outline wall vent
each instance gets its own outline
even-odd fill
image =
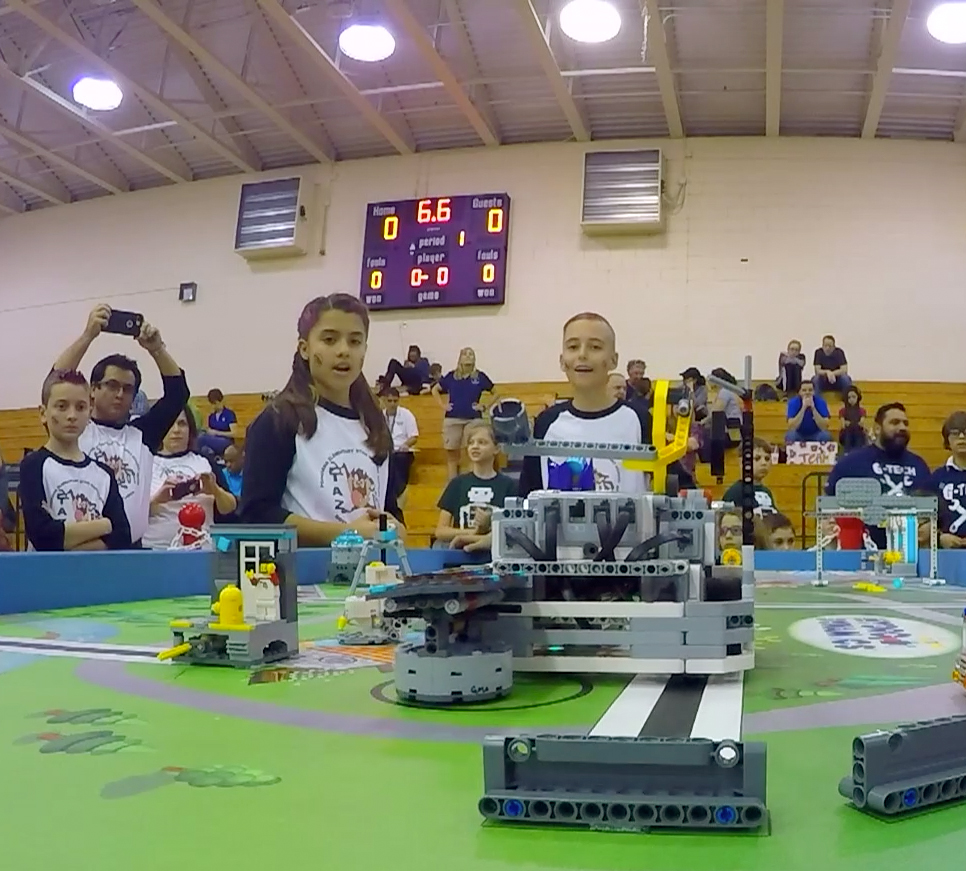
[[[310,229],[309,210],[305,202],[307,186],[300,177],[242,184],[235,236],[235,252],[250,260],[306,255],[310,244]]]
[[[665,228],[665,210],[662,198],[663,188],[663,158],[660,148],[627,151],[602,151],[585,153],[584,160],[581,220],[582,230],[589,235],[661,233]]]

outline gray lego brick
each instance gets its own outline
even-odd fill
[[[702,826],[759,828],[767,823],[766,794],[766,748],[764,744],[682,738],[610,738],[583,736],[541,735],[485,738],[483,747],[485,792],[479,808],[484,817],[506,821],[612,827],[644,829],[654,826]]]
[[[592,459],[629,460],[651,460],[657,457],[657,451],[653,446],[628,443],[618,444],[562,440],[532,440],[523,444],[506,444],[501,447],[508,457],[538,456],[543,457],[578,457]]]
[[[767,827],[768,813],[764,804],[758,800],[741,798],[713,799],[701,794],[693,795],[684,792],[673,795],[640,795],[631,799],[624,793],[591,792],[585,793],[547,790],[534,792],[510,791],[489,793],[480,800],[478,807],[482,816],[493,821],[521,823],[527,825],[554,825],[582,827],[600,831],[633,831],[646,832],[654,828],[725,830],[757,830]]]
[[[754,616],[754,602],[750,600],[740,600],[736,601],[708,602],[689,601],[685,603],[685,617],[737,617],[746,618],[745,622],[753,626]]]
[[[619,629],[597,630],[576,628],[533,629],[528,634],[528,640],[534,645],[561,646],[575,645],[586,646],[624,646],[631,645],[660,650],[684,649],[684,633],[664,633],[623,631]],[[682,657],[682,653],[665,653],[662,657]]]
[[[684,560],[654,560],[635,562],[597,562],[590,560],[561,561],[551,562],[515,560],[500,560],[493,563],[493,571],[499,575],[517,574],[521,572],[537,575],[557,576],[562,575],[587,576],[668,577],[687,575],[689,571],[689,563]]]

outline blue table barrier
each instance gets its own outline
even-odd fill
[[[6,614],[208,594],[213,556],[208,553],[131,551],[100,553],[0,553],[0,614]],[[756,552],[756,568],[766,571],[811,572],[815,566],[814,553],[798,551]],[[302,549],[297,554],[299,584],[316,584],[325,581],[330,557],[329,549]],[[428,572],[467,562],[467,556],[458,551],[412,550],[408,555],[414,572]],[[966,551],[945,550],[939,552],[939,576],[951,585],[966,586]],[[825,567],[831,571],[853,571],[859,569],[860,555],[857,551],[831,552],[825,554]],[[920,572],[928,571],[928,554],[921,554]]]
[[[37,611],[209,594],[214,554],[201,552],[167,551],[120,551],[101,553],[0,553],[0,615]],[[330,559],[330,549],[304,549],[297,552],[297,572],[300,585],[324,583]],[[411,550],[408,554],[412,570],[417,573],[435,571],[451,565],[468,563],[467,556],[459,551],[431,550]],[[397,562],[390,554],[389,563]]]

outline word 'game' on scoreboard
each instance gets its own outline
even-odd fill
[[[505,301],[506,264],[509,229],[510,198],[505,192],[409,200],[368,204],[367,211],[360,296],[370,309],[383,310],[453,306],[498,305]]]

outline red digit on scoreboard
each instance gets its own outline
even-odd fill
[[[444,265],[438,267],[436,271],[436,282],[437,286],[442,287],[448,284],[450,275],[449,267]]]
[[[418,267],[412,269],[410,275],[410,283],[412,287],[420,287],[422,283],[429,280],[430,276]]]

